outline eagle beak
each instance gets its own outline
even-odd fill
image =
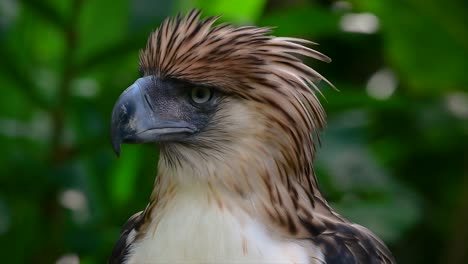
[[[139,78],[139,79],[122,93],[114,106],[112,113],[111,129],[112,145],[117,156],[120,156],[121,143],[152,143],[166,141],[176,141],[196,132],[197,128],[193,125],[185,121],[172,118],[166,113],[159,113],[154,109],[160,109],[160,107],[154,106],[148,91],[151,89],[158,89],[150,76]]]

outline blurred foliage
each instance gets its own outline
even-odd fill
[[[0,0],[0,143],[2,147],[0,169],[0,258],[3,263],[81,263],[101,263],[106,260],[123,224],[129,216],[145,207],[152,188],[158,156],[155,146],[124,146],[120,160],[112,154],[109,136],[110,111],[119,94],[137,78],[138,52],[145,44],[147,36],[166,16],[198,7],[207,15],[225,14],[221,21],[230,21],[237,25],[250,24],[275,27],[274,35],[302,37],[320,43],[317,49],[334,59],[331,64],[306,61],[336,85],[340,92],[321,84],[325,97],[322,101],[329,114],[329,127],[323,134],[317,167],[321,186],[336,209],[351,220],[369,227],[385,240],[400,263],[468,263],[468,169],[467,165],[468,99],[468,26],[466,1],[379,0],[332,1],[328,0],[246,0],[240,1],[180,0],[176,1],[154,0],[42,0]]]

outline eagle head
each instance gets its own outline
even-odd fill
[[[212,17],[201,20],[199,11],[195,10],[184,17],[179,16],[165,20],[158,29],[150,35],[145,49],[141,51],[139,64],[142,77],[123,92],[114,107],[112,114],[112,141],[115,152],[119,155],[121,143],[159,143],[161,151],[160,169],[187,170],[198,177],[213,178],[235,174],[251,175],[255,166],[255,173],[272,175],[291,174],[309,177],[314,153],[314,137],[324,125],[325,114],[314,92],[318,91],[316,82],[324,79],[321,75],[301,61],[297,55],[309,57],[328,62],[328,57],[306,46],[314,43],[300,39],[269,36],[270,28],[261,28],[249,26],[235,27],[229,24],[212,25],[219,17]]]

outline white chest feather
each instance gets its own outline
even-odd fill
[[[303,247],[295,243],[276,240],[271,237],[263,226],[237,208],[220,207],[220,203],[207,195],[209,191],[203,188],[183,192],[179,192],[169,204],[160,217],[158,223],[149,227],[146,236],[137,242],[132,248],[127,263],[271,263],[309,263],[309,256]]]

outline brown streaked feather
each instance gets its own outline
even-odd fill
[[[330,264],[353,263],[370,263],[374,264],[384,263],[386,264],[395,263],[394,258],[382,242],[366,229],[357,225],[345,222],[336,222],[330,221],[318,222],[314,222],[306,220],[301,220],[304,225],[308,228],[313,236],[309,238],[314,244],[320,248],[325,257],[326,263]]]
[[[110,258],[109,259],[108,264],[119,264],[124,262],[126,258],[129,253],[130,245],[134,242],[137,235],[144,220],[143,217],[143,211],[137,213],[130,217],[122,229],[119,239],[116,243],[114,247]],[[132,232],[136,232],[133,235]]]

